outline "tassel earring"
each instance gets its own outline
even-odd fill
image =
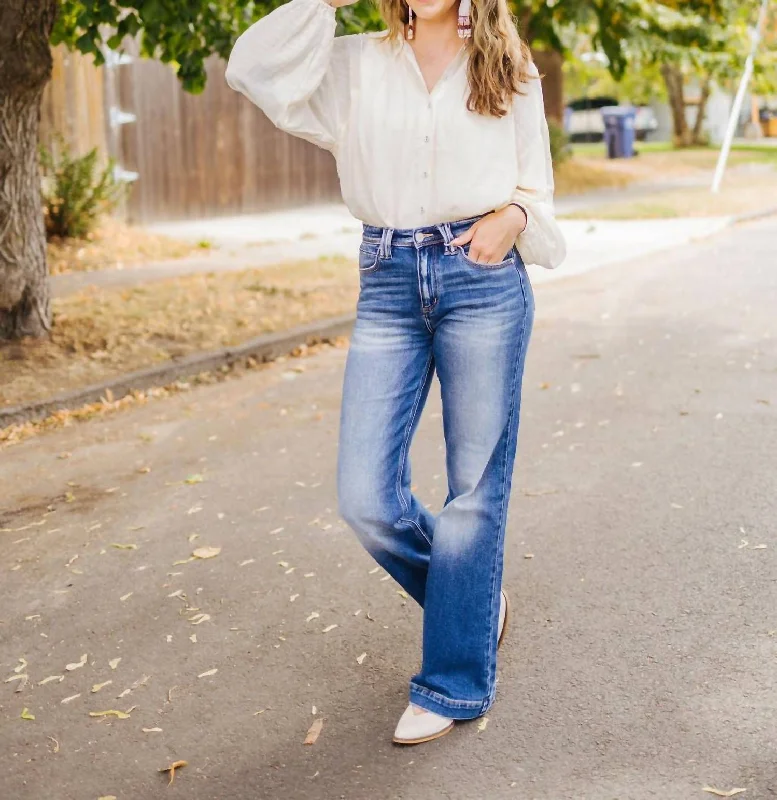
[[[471,12],[471,0],[460,0],[458,15],[458,34],[459,38],[466,39],[472,37]]]
[[[415,33],[415,15],[412,9],[408,5],[408,19],[406,37],[407,40],[413,40]]]

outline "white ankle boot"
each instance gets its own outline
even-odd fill
[[[406,709],[399,721],[395,730],[393,741],[398,744],[403,744],[407,745],[418,744],[436,739],[450,732],[454,726],[454,720],[416,706],[411,703]]]
[[[442,737],[451,731],[454,726],[454,720],[423,709],[410,703],[401,717],[395,730],[393,741],[398,744],[411,745],[427,742]],[[499,616],[498,639],[498,648],[502,644],[507,632],[508,620],[510,611],[508,597],[502,589]]]

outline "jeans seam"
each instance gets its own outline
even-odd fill
[[[409,509],[402,490],[401,483],[406,461],[409,440],[411,436],[421,398],[426,387],[431,377],[431,366],[433,359],[433,352],[429,353],[424,371],[424,376],[419,384],[405,431],[402,444],[397,472],[396,487],[396,492],[403,511],[400,521],[410,525],[418,532],[427,544],[431,547],[432,543],[416,522],[405,517]]]
[[[505,533],[507,504],[509,500],[507,488],[508,479],[507,466],[509,447],[506,445],[503,461],[503,474],[502,497],[500,507],[500,517],[496,555],[492,566],[490,600],[491,610],[491,623],[488,630],[487,646],[488,650],[487,669],[487,684],[490,697],[496,687],[492,685],[492,670],[497,650],[495,638],[492,634],[494,601],[496,589],[496,577],[499,551],[503,550]],[[519,274],[524,305],[524,316],[520,335],[519,356],[516,361],[512,378],[510,411],[507,424],[508,445],[517,403],[516,384],[522,361],[521,357],[526,348],[526,330],[529,307],[523,277]]]

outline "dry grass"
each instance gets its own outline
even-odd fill
[[[175,240],[165,236],[151,234],[138,227],[129,226],[111,218],[104,218],[93,234],[87,239],[56,239],[49,242],[47,248],[48,261],[51,274],[61,274],[70,272],[117,268],[125,265],[185,257],[195,252],[201,252],[206,242],[196,245]]]
[[[629,201],[609,203],[563,216],[567,219],[593,219],[618,220],[721,216],[737,215],[777,206],[777,174],[749,176],[737,175],[726,180],[719,195],[713,195],[706,187],[678,189],[652,194],[648,197]]]
[[[574,157],[556,168],[557,195],[562,196],[600,189],[622,188],[634,182],[667,181],[711,172],[715,168],[719,152],[712,148],[695,148],[675,150],[665,145],[638,143],[637,148],[640,154],[636,158],[611,160],[606,158],[603,143],[574,145]],[[777,148],[734,149],[730,154],[729,167],[735,169],[752,164],[771,165],[777,168]]]
[[[614,169],[609,165],[613,162],[604,161],[600,162],[579,157],[575,157],[555,167],[556,196],[561,196],[579,194],[600,189],[610,189],[623,188],[639,178],[632,174],[619,168]]]
[[[358,290],[357,265],[343,257],[242,271],[193,275],[128,289],[92,290],[55,301],[53,334],[50,340],[0,344],[0,405],[14,405],[95,383],[117,375],[196,352],[238,344],[260,334],[287,329],[310,321],[337,316],[353,308]]]

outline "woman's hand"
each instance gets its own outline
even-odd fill
[[[526,213],[516,205],[508,205],[507,207],[482,217],[463,234],[453,240],[451,244],[458,247],[471,242],[468,255],[469,259],[482,264],[497,264],[503,261],[518,237],[525,229],[528,221]]]

